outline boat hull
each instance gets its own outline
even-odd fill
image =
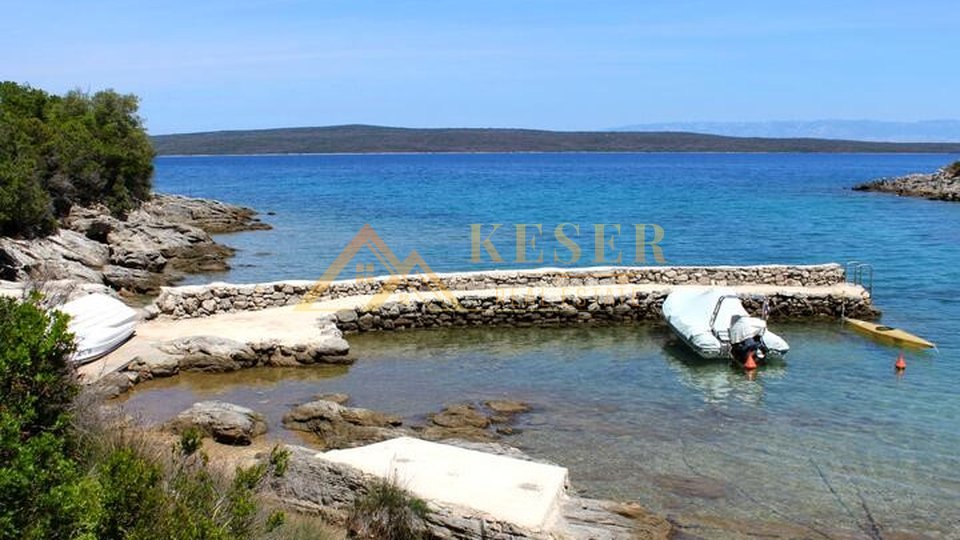
[[[89,363],[110,353],[132,337],[140,318],[135,311],[116,299],[106,295],[95,293],[77,299],[60,306],[59,310],[71,317],[68,326],[69,331],[74,334],[78,350],[71,356],[71,361],[76,364]]]
[[[862,334],[867,335],[883,342],[896,345],[922,349],[936,347],[933,343],[903,330],[867,321],[857,319],[845,318],[844,321],[848,326]]]

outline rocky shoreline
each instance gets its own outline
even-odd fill
[[[48,237],[28,240],[0,237],[0,280],[23,284],[56,282],[65,287],[91,284],[116,291],[123,295],[156,295],[161,287],[175,283],[189,273],[224,271],[229,269],[228,260],[235,251],[213,240],[210,234],[270,229],[270,225],[259,220],[254,210],[217,201],[162,194],[157,194],[122,219],[112,216],[105,206],[75,207],[62,221],[58,232]]]
[[[293,407],[283,420],[284,428],[316,434],[322,450],[356,447],[399,437],[417,437],[475,451],[504,456],[525,461],[539,462],[518,449],[501,443],[495,434],[482,432],[492,423],[507,424],[514,416],[530,411],[530,404],[512,400],[487,400],[479,406],[469,403],[451,405],[428,417],[428,426],[405,427],[400,417],[372,410],[345,406],[349,395],[320,395],[313,401]],[[432,503],[425,524],[426,538],[471,540],[490,539],[514,540],[567,538],[572,539],[634,539],[666,540],[675,531],[669,520],[653,514],[634,502],[625,503],[587,498],[571,493],[563,497],[558,517],[551,530],[530,530],[459,506]],[[353,467],[320,458],[315,449],[297,446],[286,446],[291,453],[286,475],[274,479],[267,488],[285,507],[321,516],[330,523],[342,525],[353,503],[375,479]],[[269,428],[263,415],[243,406],[221,401],[197,402],[162,426],[162,431],[178,434],[195,427],[219,444],[218,455],[264,461],[267,457],[262,451],[251,457],[243,448],[264,448]]]
[[[925,174],[912,174],[900,177],[881,179],[857,185],[851,188],[856,191],[879,192],[892,193],[902,196],[918,197],[933,200],[960,202],[960,162],[956,162],[942,168],[933,173]]]

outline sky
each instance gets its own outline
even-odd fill
[[[588,130],[651,122],[805,120],[829,118],[909,121],[960,117],[960,1],[735,1],[491,0],[455,1],[358,0],[26,1],[4,0],[0,30],[0,77],[56,92],[110,88],[141,97],[141,113],[151,134],[359,123],[413,127],[516,127],[567,130]]]

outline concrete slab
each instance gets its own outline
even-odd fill
[[[527,461],[406,437],[402,437],[358,448],[331,451],[317,454],[317,458],[352,466],[366,473],[388,480],[395,479],[401,487],[420,497],[441,505],[451,505],[474,510],[497,520],[512,523],[534,531],[550,531],[559,520],[561,499],[565,496],[568,473],[566,468]]]

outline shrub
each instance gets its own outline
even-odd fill
[[[944,168],[945,174],[947,178],[960,178],[960,161],[957,161],[949,165]]]
[[[97,472],[96,478],[99,483],[103,513],[99,526],[99,539],[122,539],[129,533],[134,534],[145,526],[152,528],[161,515],[164,496],[162,488],[163,472],[160,465],[144,458],[131,448],[120,448],[108,456]]]
[[[271,451],[269,459],[269,462],[273,470],[274,477],[283,477],[286,473],[288,466],[291,453],[290,451],[276,444]]]
[[[67,331],[67,317],[60,313],[44,311],[36,294],[24,301],[0,297],[0,506],[0,540],[27,539],[142,540],[160,538],[175,540],[237,540],[329,537],[316,523],[301,518],[288,521],[284,513],[267,508],[258,493],[267,475],[282,476],[287,468],[290,452],[276,446],[264,462],[247,468],[238,468],[231,480],[212,471],[202,450],[200,433],[187,430],[173,447],[161,448],[141,430],[104,415],[98,406],[78,397],[78,386],[68,358],[74,349],[73,338]]]
[[[70,404],[78,389],[68,358],[74,348],[72,335],[66,329],[67,318],[61,314],[49,314],[38,305],[39,298],[35,296],[28,301],[20,301],[0,297],[0,434],[0,539],[25,538],[73,538],[92,533],[100,512],[96,484],[83,476],[72,456],[76,442],[70,435]]]
[[[190,456],[197,452],[202,446],[203,433],[197,426],[190,426],[184,430],[180,437],[179,446],[181,454],[185,456]]]
[[[414,496],[398,485],[397,480],[377,480],[369,485],[365,494],[357,499],[347,519],[348,537],[367,540],[419,540],[424,537],[425,519],[428,513],[428,507],[424,501]]]

